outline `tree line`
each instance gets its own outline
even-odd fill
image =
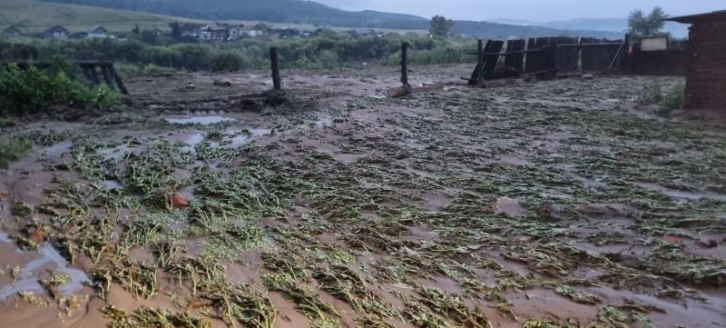
[[[331,33],[312,38],[298,39],[287,39],[271,42],[253,39],[245,39],[222,44],[206,43],[177,43],[169,36],[162,36],[141,30],[138,34],[132,34],[129,40],[100,39],[57,42],[49,41],[37,41],[29,44],[21,43],[0,42],[0,61],[25,59],[46,60],[56,57],[71,58],[81,60],[100,59],[139,65],[151,65],[176,69],[221,71],[225,70],[232,71],[244,69],[266,68],[269,64],[269,46],[278,46],[282,68],[333,68],[345,66],[356,66],[363,62],[378,62],[382,64],[398,64],[401,42],[408,42],[411,46],[409,57],[411,64],[425,64],[475,62],[475,56],[466,55],[466,49],[473,49],[474,43],[470,41],[447,39],[437,39],[413,33],[405,35],[392,34],[381,38],[377,37],[356,38],[343,34]]]

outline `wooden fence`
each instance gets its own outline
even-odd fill
[[[559,74],[583,73],[603,71],[619,67],[626,51],[627,35],[625,39],[613,41],[590,38],[550,37],[503,41],[499,40],[490,40],[484,45],[479,43],[480,48],[476,54],[484,57],[478,60],[478,64],[470,78],[465,78],[472,85],[480,84],[482,80],[487,80],[531,74],[540,77],[553,77]]]

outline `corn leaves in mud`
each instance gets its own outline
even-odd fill
[[[623,327],[636,324],[648,326],[652,307],[614,302],[594,290],[600,288],[681,298],[697,297],[681,285],[720,286],[725,281],[723,260],[702,258],[685,253],[691,241],[702,234],[723,232],[724,200],[707,198],[696,200],[681,195],[718,197],[725,176],[722,132],[698,132],[687,125],[645,120],[621,111],[604,111],[587,104],[604,96],[563,81],[562,91],[524,89],[460,90],[405,99],[385,99],[352,104],[337,116],[359,111],[382,116],[371,121],[342,120],[323,130],[291,130],[270,146],[226,147],[223,133],[211,129],[195,147],[149,138],[111,144],[88,140],[75,140],[67,167],[87,181],[56,181],[43,206],[19,207],[18,217],[31,217],[41,211],[52,219],[25,227],[21,235],[26,241],[38,236],[53,243],[70,262],[90,258],[93,285],[102,297],[119,288],[140,299],[162,299],[173,293],[180,309],[104,309],[112,327],[156,326],[207,327],[212,319],[239,327],[272,327],[287,316],[272,300],[281,295],[315,328],[356,324],[365,327],[392,327],[401,322],[420,327],[493,327],[501,320],[529,327]],[[534,303],[542,293],[593,309],[591,322],[543,319],[544,315],[523,311],[521,296]],[[688,242],[672,246],[660,240],[663,235],[677,235]],[[174,196],[187,193],[189,204],[174,206]],[[562,104],[563,94],[587,105]],[[545,101],[533,101],[523,95],[536,91]],[[235,271],[245,271],[242,283],[231,281]],[[509,209],[497,207],[503,198],[514,200]],[[121,185],[109,191],[103,184],[110,179]],[[407,115],[379,109],[396,105]],[[313,140],[335,152],[307,145]],[[58,282],[52,279],[46,283],[51,290]],[[145,253],[146,260],[131,255]]]

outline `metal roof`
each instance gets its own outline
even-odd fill
[[[687,24],[693,23],[697,21],[719,19],[726,19],[726,10],[720,10],[722,11],[717,11],[706,13],[691,15],[682,16],[674,17],[667,18],[666,21],[672,21]]]

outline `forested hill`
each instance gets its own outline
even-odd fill
[[[300,0],[43,0],[50,2],[68,3],[145,12],[182,17],[210,20],[247,20],[343,27],[405,29],[418,30],[429,30],[429,19],[411,15],[367,11],[353,12],[336,9],[315,2]],[[553,36],[565,35],[616,38],[621,36],[617,33],[598,31],[567,31],[541,27],[512,25],[483,22],[457,21],[454,28],[456,32],[486,38]]]

